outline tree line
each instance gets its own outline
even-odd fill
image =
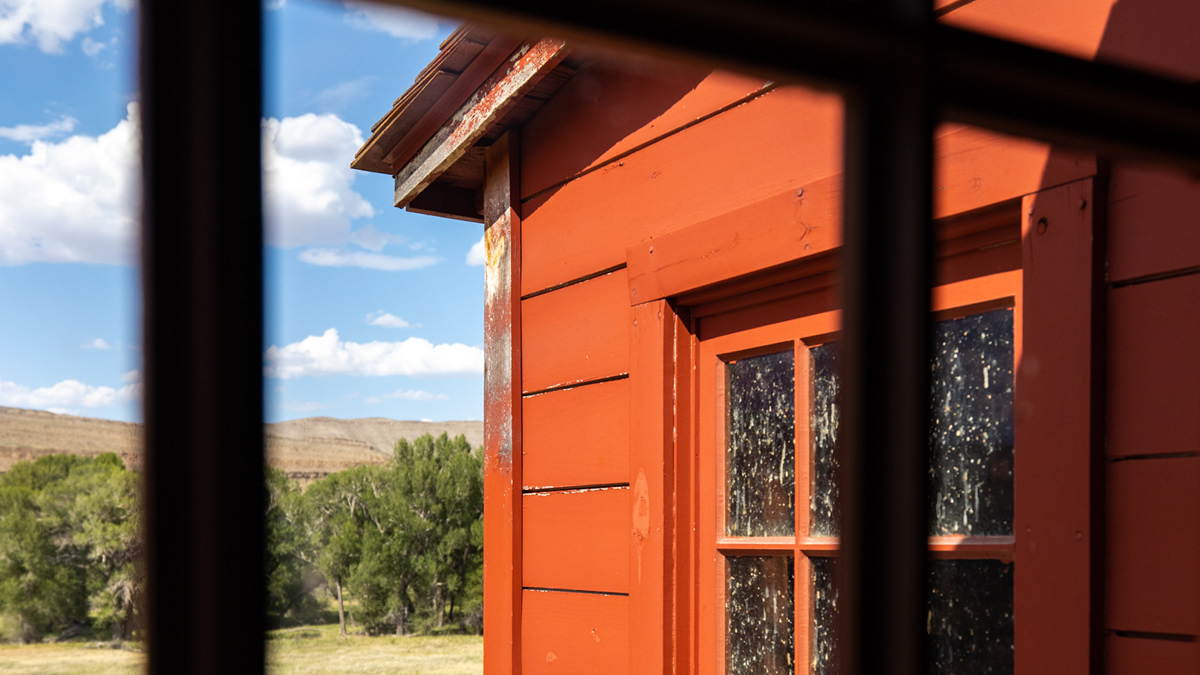
[[[479,632],[482,625],[482,458],[461,435],[451,439],[446,433],[436,438],[427,434],[410,443],[402,438],[395,446],[392,460],[385,465],[365,465],[327,476],[302,490],[276,469],[267,470],[267,532],[268,616],[277,626],[292,617],[303,618],[314,603],[313,590],[324,585],[336,601],[341,634],[346,634],[347,598],[355,600],[354,620],[372,635],[390,631],[402,636],[413,627],[431,631],[451,627]]]
[[[274,626],[320,620],[323,613],[322,590],[335,600],[343,636],[349,613],[366,632],[403,634],[411,630],[482,630],[482,459],[463,437],[425,435],[413,441],[400,440],[387,464],[362,466],[332,474],[303,489],[280,471],[267,467],[264,487],[266,607],[269,622]],[[0,633],[27,643],[57,633],[60,638],[104,632],[116,640],[140,638],[137,628],[144,583],[140,521],[140,477],[111,453],[92,458],[58,454],[16,464],[0,478]]]

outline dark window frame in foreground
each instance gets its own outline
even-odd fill
[[[409,0],[411,6],[524,33],[549,34],[835,89],[846,96],[844,402],[845,464],[842,585],[844,651],[860,658],[844,672],[922,673],[922,604],[925,411],[923,403],[929,308],[931,137],[934,120],[951,119],[1124,158],[1153,159],[1192,169],[1200,167],[1200,93],[1185,84],[936,25],[928,0],[866,0],[842,3],[700,2],[578,0],[568,3]],[[140,5],[141,92],[143,99],[143,294],[145,315],[147,548],[150,673],[252,673],[264,670],[262,543],[262,520],[245,516],[262,506],[262,242],[260,153],[262,4],[148,0]],[[894,452],[883,458],[865,455],[885,436]],[[887,469],[867,473],[857,467],[882,460]]]

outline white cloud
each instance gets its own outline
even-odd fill
[[[333,115],[309,114],[283,119],[266,118],[262,121],[264,184],[267,244],[288,248],[312,244],[339,245],[351,240],[351,220],[375,215],[372,206],[351,187],[357,175],[348,165],[363,142],[361,130]]]
[[[352,232],[350,236],[351,242],[365,249],[377,252],[382,251],[387,245],[404,243],[407,239],[402,236],[381,232],[372,225],[368,224]]]
[[[354,80],[344,81],[323,90],[312,97],[311,101],[328,110],[342,110],[354,101],[362,98],[368,93],[370,85],[376,78],[372,76],[366,76]]]
[[[97,338],[81,346],[81,349],[88,349],[105,350],[110,349],[110,345],[106,341],[101,338]]]
[[[384,32],[392,36],[410,41],[421,41],[434,38],[437,34],[437,18],[407,8],[349,0],[345,4],[347,10],[345,21],[355,28],[361,30]]]
[[[387,271],[406,271],[420,269],[434,265],[440,260],[436,257],[422,256],[408,258],[375,253],[353,252],[330,249],[307,249],[299,254],[299,260],[312,265],[330,267],[351,267]]]
[[[480,266],[484,265],[486,261],[485,246],[484,240],[481,236],[481,239],[473,245],[466,255],[466,264],[473,266]]]
[[[82,40],[81,45],[82,50],[88,57],[95,57],[107,46],[102,43],[97,41],[89,37],[86,37]]]
[[[382,399],[379,397],[369,397],[363,400],[369,404],[373,404],[380,403]]]
[[[301,341],[281,347],[271,346],[265,353],[266,375],[283,379],[304,376],[335,375],[384,376],[404,375],[411,376],[478,374],[483,372],[483,349],[459,343],[435,345],[421,338],[413,337],[403,341],[359,343],[342,341],[336,329],[330,328],[320,336],[310,336]]]
[[[62,43],[72,40],[75,36],[103,25],[102,8],[108,0],[0,0],[0,44],[22,43],[33,40],[43,52],[58,53],[62,51]],[[131,10],[135,0],[114,0],[111,4],[124,11]]]
[[[134,260],[135,204],[140,182],[138,178],[140,134],[138,105],[130,103],[125,118],[111,130],[97,137],[76,135],[54,144],[34,139],[28,156],[0,155],[0,264],[12,265],[36,262],[65,262],[129,264]]]
[[[129,383],[139,383],[143,380],[139,369],[135,369],[123,374],[120,378],[122,382]]]
[[[416,401],[448,400],[448,396],[444,394],[440,394],[419,390],[400,390],[390,393],[384,395],[385,398],[391,398]]]
[[[268,10],[275,10],[282,9],[286,4],[286,0],[264,0],[264,8]]]
[[[40,409],[53,409],[101,408],[113,405],[119,401],[130,401],[141,397],[141,384],[130,384],[122,387],[118,390],[110,387],[88,385],[73,379],[62,381],[51,386],[33,389],[13,382],[0,381],[0,405]]]
[[[73,131],[77,123],[76,119],[62,115],[59,120],[45,125],[19,125],[12,127],[0,127],[0,138],[6,139],[23,143],[31,143],[65,135]]]
[[[394,328],[404,328],[418,326],[407,321],[400,317],[379,310],[366,315],[367,322],[370,325]]]

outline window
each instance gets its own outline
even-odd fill
[[[740,309],[698,322],[700,610],[701,673],[834,673],[838,647],[833,625],[838,609],[834,577],[839,553],[838,436],[838,312],[827,310],[804,313],[814,303],[795,299]],[[1014,365],[1019,343],[1019,270],[946,285],[935,290],[930,405],[927,607],[926,627],[931,672],[1013,672],[1014,501]]]

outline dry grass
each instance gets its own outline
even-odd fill
[[[273,675],[321,675],[371,673],[391,673],[405,675],[479,675],[482,671],[482,638],[477,636],[403,637],[338,637],[338,626],[331,625],[273,631],[268,642],[268,674]],[[69,643],[22,646],[0,645],[0,675],[134,675],[141,672],[144,655],[130,651],[104,648],[91,643]]]
[[[43,644],[23,646],[0,645],[0,675],[135,675],[141,672],[145,655],[136,652],[109,648],[105,645],[98,646],[94,643],[67,643],[63,644]]]
[[[353,636],[339,638],[337,625],[274,631],[268,645],[268,672],[272,675],[321,675],[369,673],[390,673],[409,675],[479,675],[482,671],[482,638],[477,636],[401,637],[371,637]]]

